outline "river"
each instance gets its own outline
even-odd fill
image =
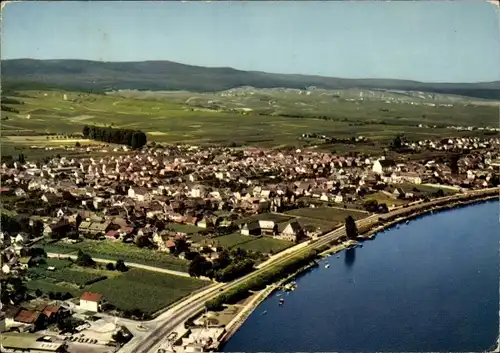
[[[347,351],[367,352],[382,351],[402,352],[461,351],[472,352],[486,350],[494,346],[499,330],[499,201],[492,201],[425,216],[381,233],[372,241],[363,242],[363,247],[333,255],[321,261],[320,265],[297,278],[298,289],[288,294],[278,292],[273,294],[259,306],[223,348],[224,352]],[[284,306],[278,306],[279,297],[285,299]],[[331,268],[324,268],[327,260]]]

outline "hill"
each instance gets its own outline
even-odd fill
[[[252,86],[256,88],[275,88],[280,87],[302,89],[312,86],[325,89],[347,89],[351,88],[368,89],[382,89],[429,92],[458,95],[486,99],[500,99],[500,81],[480,83],[427,83],[405,80],[383,79],[347,79],[307,75],[277,74],[254,71],[244,71],[231,68],[212,68],[187,65],[169,61],[115,62],[104,62],[81,60],[51,60],[13,59],[1,61],[2,69],[1,76],[4,89],[49,89],[53,88],[76,91],[102,92],[123,89],[152,90],[182,90],[194,92],[215,92],[243,86]]]

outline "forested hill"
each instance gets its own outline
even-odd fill
[[[327,89],[346,89],[350,88],[371,89],[389,89],[440,93],[490,99],[500,99],[500,81],[481,83],[426,83],[414,81],[386,79],[347,79],[317,76],[267,73],[254,71],[243,71],[230,68],[212,68],[186,65],[169,61],[117,62],[104,62],[80,60],[49,60],[14,59],[1,61],[2,87],[9,89],[42,89],[53,88],[70,90],[100,92],[119,89],[158,90],[184,90],[196,92],[214,92],[244,86],[251,86],[257,88],[274,88],[278,87],[303,89],[310,86]]]

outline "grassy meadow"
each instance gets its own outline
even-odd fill
[[[347,146],[361,150],[371,150],[384,146],[400,132],[411,138],[418,139],[436,137],[476,134],[480,132],[462,132],[441,128],[419,128],[417,124],[427,124],[496,126],[498,122],[498,109],[493,105],[476,105],[456,102],[450,107],[386,103],[379,99],[375,100],[353,101],[315,93],[308,96],[290,92],[263,90],[256,93],[227,97],[217,94],[167,93],[151,97],[146,95],[104,95],[58,91],[20,91],[15,99],[22,104],[5,104],[19,111],[15,113],[2,111],[2,141],[3,155],[16,147],[26,148],[33,145],[47,146],[64,151],[64,146],[75,145],[77,139],[51,140],[39,135],[48,133],[69,134],[81,133],[83,126],[87,124],[144,130],[148,135],[148,140],[162,143],[223,144],[259,145],[265,147],[314,145],[322,142],[298,140],[302,133],[319,133],[338,138],[349,138],[353,136],[366,136],[376,145]],[[322,146],[331,150],[342,150],[346,144],[331,144]]]

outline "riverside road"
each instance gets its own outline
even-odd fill
[[[253,272],[232,282],[224,284],[218,284],[195,296],[189,298],[166,312],[162,316],[161,323],[151,332],[145,336],[131,341],[120,350],[123,352],[136,352],[141,353],[156,352],[160,346],[163,339],[169,335],[175,328],[197,313],[202,311],[206,301],[212,299],[223,292],[233,288],[258,275],[276,266],[284,263],[298,254],[313,249],[319,248],[332,242],[345,235],[345,227],[341,227],[326,234],[317,240],[306,243],[306,245],[301,244],[282,253],[277,254],[270,259]],[[424,203],[415,204],[405,208],[401,208],[393,210],[386,214],[385,217],[397,216],[409,211],[430,208],[442,202],[450,202],[461,199],[465,196],[478,196],[490,193],[494,191],[499,192],[500,188],[478,190],[456,195],[440,198],[436,200]],[[358,228],[374,225],[379,219],[380,215],[375,214],[356,222]],[[159,323],[158,317],[155,321]],[[147,321],[143,323],[147,326]]]

